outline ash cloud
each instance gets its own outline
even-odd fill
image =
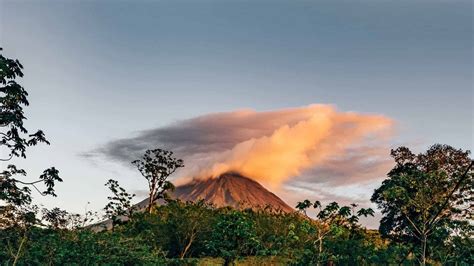
[[[388,158],[390,140],[394,124],[393,120],[381,115],[365,114],[338,111],[333,105],[311,105],[305,107],[259,112],[251,110],[241,110],[232,112],[214,113],[176,122],[168,126],[143,131],[133,137],[115,140],[88,154],[94,156],[101,156],[128,164],[142,154],[146,149],[161,148],[174,151],[176,156],[184,159],[186,167],[177,173],[178,181],[184,182],[192,178],[208,178],[229,171],[237,171],[261,182],[273,189],[278,188],[281,184],[299,181],[330,184],[340,186],[349,183],[369,181],[382,176],[390,166]]]
[[[277,128],[284,123],[291,125],[305,118],[298,109],[288,109],[282,111],[276,116],[274,112],[264,112],[258,113],[252,110],[243,110],[210,114],[179,121],[168,126],[164,127],[141,131],[134,137],[115,140],[108,143],[102,147],[84,155],[89,156],[104,155],[111,159],[128,163],[141,155],[143,151],[150,148],[159,147],[171,150],[182,157],[188,157],[197,154],[205,154],[223,151],[230,149],[236,144],[253,138],[271,134]]]

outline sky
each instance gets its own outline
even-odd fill
[[[314,103],[330,106],[342,115],[353,111],[362,116],[382,116],[392,121],[390,141],[385,147],[387,157],[390,149],[405,144],[419,153],[435,143],[446,143],[458,148],[473,150],[474,145],[473,128],[474,124],[472,10],[472,1],[384,1],[113,1],[0,1],[0,46],[5,56],[19,59],[24,66],[25,77],[19,81],[29,92],[31,105],[27,108],[28,126],[31,130],[44,129],[52,145],[30,148],[27,160],[15,160],[16,164],[26,169],[31,177],[37,176],[47,167],[56,166],[65,182],[57,186],[58,199],[35,197],[36,201],[48,207],[57,206],[75,212],[83,213],[85,209],[98,210],[106,204],[107,191],[103,184],[110,178],[116,179],[128,189],[142,196],[146,184],[135,170],[117,154],[106,154],[105,148],[121,141],[142,139],[147,132],[160,132],[189,125],[190,120],[223,112],[230,117],[242,110],[253,110],[249,120],[271,111],[274,116],[296,108],[306,109]],[[301,177],[277,192],[283,199],[295,203],[295,193],[317,199],[337,199],[367,202],[383,176],[380,170],[365,173],[371,182],[361,183],[347,175],[347,182],[326,185]],[[329,163],[318,165],[329,175],[334,173],[334,165]],[[218,132],[232,132],[236,129],[229,126]],[[248,135],[258,139],[267,135]],[[345,156],[346,163],[355,157]]]

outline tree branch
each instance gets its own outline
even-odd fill
[[[471,162],[459,180],[456,184],[452,191],[449,193],[441,207],[433,217],[428,224],[430,226],[432,225],[434,221],[441,213],[446,207],[448,205],[449,201],[449,200],[455,192],[459,189],[461,185],[468,176],[468,173],[474,164],[474,160],[471,160]]]
[[[13,158],[13,154],[11,153],[9,158],[3,159],[4,158],[0,158],[0,161],[8,161],[12,159]]]
[[[33,182],[25,182],[15,179],[13,179],[14,181],[20,183],[20,184],[29,185],[33,185],[34,187],[34,184],[44,181],[42,180],[41,179]]]

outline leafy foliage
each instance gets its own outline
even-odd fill
[[[260,246],[260,242],[256,236],[256,231],[253,223],[246,212],[242,212],[230,209],[228,209],[220,213],[211,233],[211,237],[206,243],[206,247],[212,255],[225,258],[227,264],[239,256],[246,256],[255,255]]]
[[[7,58],[0,53],[0,127],[2,130],[0,133],[0,148],[1,154],[9,154],[4,158],[0,158],[0,161],[9,161],[15,157],[26,158],[26,149],[39,143],[44,143],[49,144],[45,137],[44,133],[40,130],[30,134],[23,124],[26,119],[24,115],[24,107],[30,105],[27,98],[28,93],[21,85],[16,82],[16,79],[23,77],[22,66],[19,61]],[[34,181],[25,181],[24,179],[27,175],[26,171],[10,163],[5,169],[1,169],[0,176],[0,201],[5,206],[0,206],[0,227],[4,227],[13,224],[18,224],[18,219],[23,218],[28,219],[23,222],[28,225],[31,212],[27,211],[21,215],[20,212],[29,209],[28,205],[31,204],[31,188],[35,189],[42,195],[47,195],[56,196],[54,189],[56,182],[62,182],[57,169],[53,167],[47,169]],[[36,186],[41,182],[46,188],[42,191]]]
[[[373,216],[374,212],[370,207],[366,209],[362,208],[357,211],[354,209],[358,206],[355,204],[340,207],[337,202],[330,203],[323,208],[321,202],[317,201],[313,203],[307,199],[302,202],[298,202],[296,208],[303,213],[310,221],[314,229],[310,231],[314,250],[310,253],[304,256],[304,263],[321,265],[326,260],[342,261],[341,254],[334,253],[327,249],[323,249],[325,240],[332,238],[340,239],[343,235],[347,239],[343,242],[344,246],[351,243],[360,238],[364,235],[364,230],[358,225],[359,217]],[[315,221],[307,216],[306,209],[312,207],[317,210]],[[339,247],[336,249],[339,253],[343,248],[339,242]],[[353,249],[356,243],[351,244]],[[350,262],[357,262],[351,259]],[[347,245],[345,248],[349,248]]]
[[[26,158],[26,147],[37,145],[40,142],[50,144],[45,138],[44,133],[40,130],[30,135],[23,123],[26,118],[22,107],[30,105],[27,99],[28,93],[21,85],[17,83],[15,79],[19,77],[23,77],[23,67],[19,61],[7,58],[0,54],[0,126],[7,129],[0,133],[1,138],[0,143],[0,148],[5,148],[9,151],[9,155],[5,158],[0,158],[0,160],[5,161],[9,160],[14,157],[21,157]]]
[[[50,210],[46,209],[43,209],[43,213],[42,217],[43,221],[47,222],[48,223],[50,228],[55,229],[62,229],[66,228],[69,221],[68,212],[57,207]]]
[[[40,221],[37,219],[38,207],[30,205],[32,200],[31,195],[31,187],[38,191],[42,195],[47,195],[56,196],[54,188],[56,182],[62,182],[57,169],[53,167],[45,170],[36,181],[26,181],[23,179],[27,174],[25,170],[18,168],[14,164],[10,164],[4,169],[0,169],[0,214],[0,228],[16,228],[21,236],[18,240],[18,244],[15,251],[7,245],[13,265],[16,265],[24,250],[25,244],[28,240],[30,229]],[[43,131],[39,130],[34,133],[30,134],[24,125],[25,118],[23,107],[30,105],[27,99],[28,93],[21,85],[16,82],[16,79],[23,77],[22,66],[18,60],[9,59],[0,54],[0,154],[9,154],[5,157],[0,159],[3,162],[9,161],[15,157],[26,158],[26,152],[27,148],[42,143],[50,144],[45,137]],[[53,212],[44,217],[51,220],[53,216],[58,217],[59,213]],[[36,185],[41,182],[46,188],[42,192]]]
[[[415,155],[407,147],[401,147],[390,152],[397,165],[388,173],[388,177],[374,193],[372,199],[382,210],[383,216],[380,226],[380,232],[394,241],[409,242],[419,247],[414,250],[421,264],[426,264],[430,251],[428,244],[442,243],[448,239],[456,225],[463,224],[464,228],[469,229],[468,219],[472,219],[473,215],[474,192],[473,181],[474,173],[472,169],[473,162],[469,157],[469,151],[459,150],[447,145],[434,145],[425,153]]]
[[[105,213],[105,217],[112,220],[113,226],[121,222],[121,218],[131,216],[135,209],[133,205],[132,207],[131,201],[135,196],[135,194],[129,194],[124,188],[119,185],[118,181],[111,179],[110,178],[106,184],[105,184],[114,195],[108,197],[109,203],[104,207]]]
[[[0,260],[11,264],[19,247],[23,241],[22,251],[17,262],[23,265],[50,263],[55,265],[70,264],[116,264],[139,265],[147,264],[170,265],[197,265],[201,259],[211,257],[225,258],[223,263],[231,264],[235,260],[254,258],[262,264],[275,258],[284,264],[297,265],[335,264],[340,265],[368,265],[414,263],[410,256],[410,246],[382,239],[378,231],[365,229],[350,217],[359,215],[355,207],[349,206],[350,211],[334,203],[321,207],[325,211],[321,218],[311,219],[299,213],[280,213],[263,210],[237,210],[230,208],[215,208],[202,202],[195,203],[172,200],[166,204],[154,207],[154,212],[135,212],[126,222],[116,225],[114,229],[95,232],[94,227],[74,227],[63,223],[64,212],[52,209],[53,218],[45,218],[49,226],[33,226],[27,231],[15,226],[0,230],[0,246],[5,246],[0,251]],[[443,248],[437,248],[436,260],[445,263],[458,262],[468,264],[473,261],[469,246],[471,238],[459,233],[443,244]],[[329,232],[322,238],[323,250],[319,250],[319,232],[325,232]],[[40,217],[33,212],[33,217]],[[327,224],[322,226],[324,220]]]
[[[135,165],[145,179],[147,180],[149,188],[149,198],[148,211],[151,212],[154,202],[159,199],[164,197],[167,190],[174,188],[171,182],[166,179],[175,172],[179,168],[184,167],[183,160],[173,157],[173,152],[160,149],[155,149],[153,150],[147,150],[141,159],[133,161],[132,164]]]

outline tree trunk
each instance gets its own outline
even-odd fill
[[[319,244],[319,248],[318,246],[319,249],[317,262],[317,266],[320,266],[321,264],[321,256],[323,249],[323,240],[321,236],[320,235],[318,240]]]
[[[155,193],[153,192],[155,191],[150,191],[149,198],[149,200],[147,208],[147,211],[150,215],[152,212],[152,207],[154,203]],[[154,188],[152,189],[154,190]]]
[[[224,266],[228,266],[233,265],[233,259],[231,258],[226,257],[224,262]]]
[[[427,237],[425,233],[422,237],[422,265],[425,266],[426,264],[426,253],[427,241]]]
[[[15,257],[14,261],[12,265],[15,266],[17,265],[19,257],[20,257],[21,251],[23,247],[25,240],[26,242],[27,236],[27,232],[25,229],[25,232],[20,243],[19,247],[15,256]]]
[[[194,235],[192,235],[188,242],[188,243],[182,252],[181,251],[180,258],[182,259],[184,258],[187,252],[191,246],[192,243],[194,239]]]

